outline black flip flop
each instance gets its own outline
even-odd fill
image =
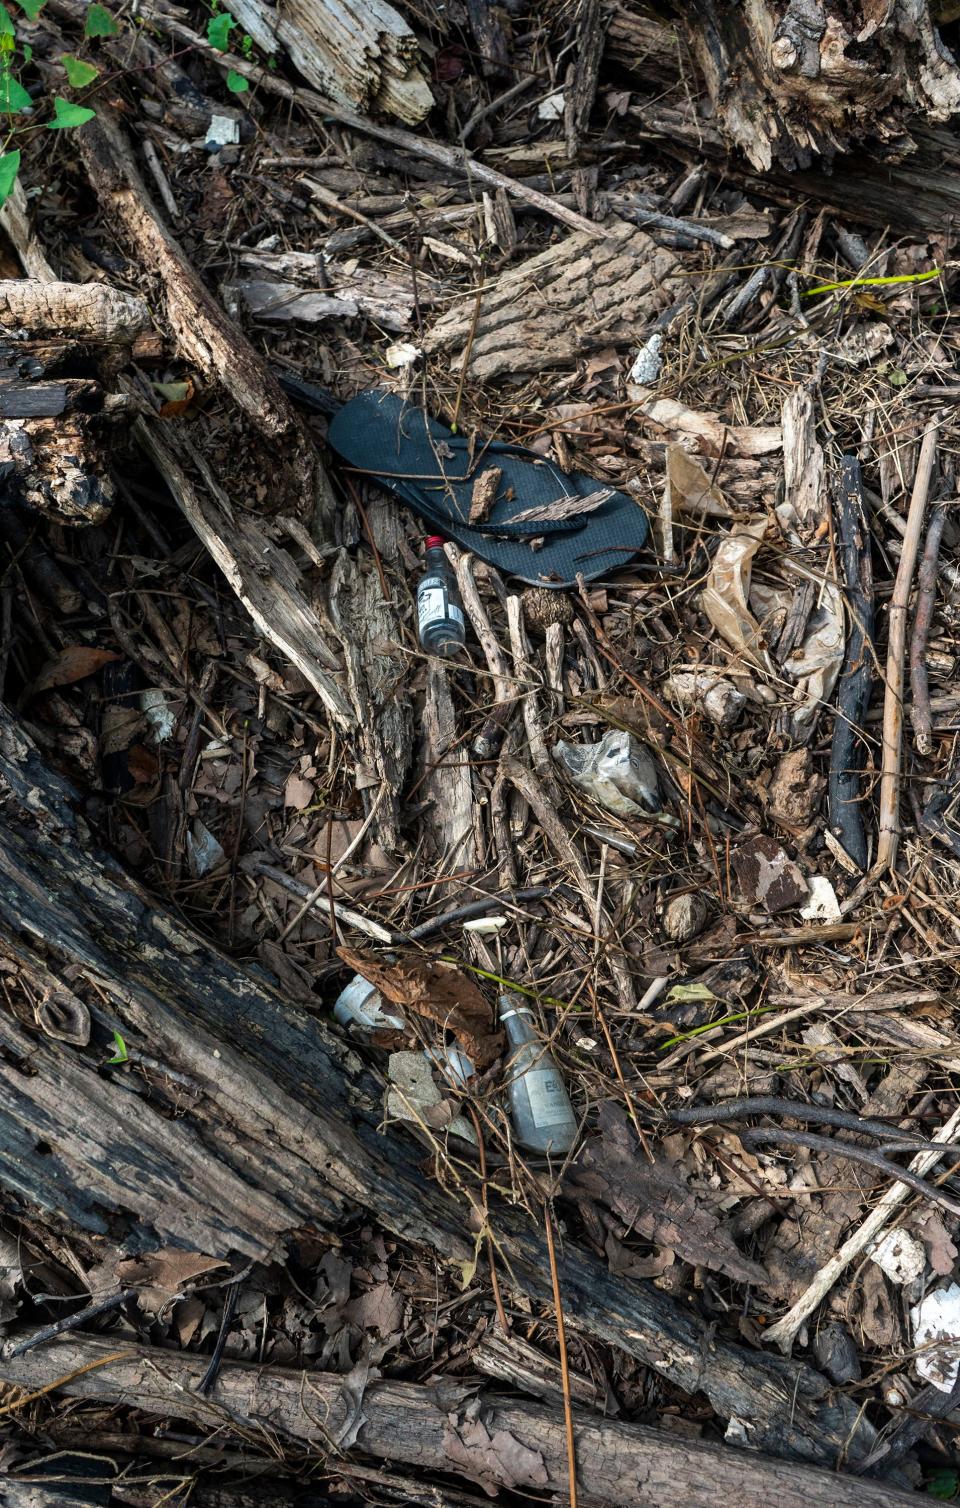
[[[524,447],[496,442],[469,441],[388,391],[376,389],[361,393],[337,411],[328,429],[328,442],[348,464],[369,475],[405,501],[431,528],[499,568],[505,574],[535,584],[558,588],[573,586],[578,575],[589,581],[623,566],[645,545],[649,533],[647,517],[638,503],[626,493],[605,488],[596,479],[579,472],[567,473]],[[471,525],[469,519],[477,479],[494,467],[501,471],[495,500],[483,522]],[[567,517],[527,520],[517,516],[568,498],[588,500],[589,511],[561,510]],[[307,401],[308,384],[298,382],[295,396]]]

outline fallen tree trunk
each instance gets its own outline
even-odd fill
[[[502,1489],[565,1493],[568,1477],[563,1413],[540,1403],[497,1397],[472,1381],[440,1379],[427,1386],[392,1380],[359,1381],[356,1377],[227,1361],[209,1398],[196,1391],[207,1365],[207,1357],[152,1348],[113,1345],[109,1338],[69,1337],[0,1365],[3,1381],[33,1392],[91,1364],[95,1367],[63,1385],[67,1395],[112,1404],[125,1403],[167,1419],[184,1419],[200,1427],[229,1433],[233,1424],[248,1442],[252,1434],[295,1442],[332,1458],[346,1448],[421,1471],[462,1474],[494,1497]],[[728,1494],[743,1508],[901,1508],[915,1497],[876,1483],[775,1460],[750,1451],[728,1449],[577,1411],[574,1415],[579,1503],[591,1508],[712,1508]]]
[[[111,1241],[126,1240],[127,1255],[160,1242],[223,1258],[265,1258],[305,1221],[331,1228],[359,1205],[399,1237],[431,1247],[445,1262],[472,1271],[476,1251],[470,1223],[475,1206],[461,1185],[457,1198],[423,1176],[423,1147],[403,1129],[379,1134],[382,1087],[338,1038],[151,902],[110,859],[96,854],[68,786],[46,768],[26,732],[0,707],[0,948],[30,979],[35,998],[81,999],[93,1022],[88,1044],[71,1046],[47,1035],[32,1016],[0,1012],[0,1182],[20,1207]],[[688,1392],[703,1392],[722,1419],[738,1418],[757,1449],[822,1463],[859,1459],[872,1445],[874,1432],[855,1406],[809,1367],[710,1337],[702,1320],[655,1289],[611,1275],[597,1259],[569,1244],[558,1262],[567,1322],[639,1359]],[[544,1241],[527,1214],[509,1206],[491,1210],[503,1282],[541,1302],[551,1303],[550,1269]],[[113,1030],[126,1041],[131,1067],[104,1071]]]

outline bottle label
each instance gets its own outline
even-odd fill
[[[538,1129],[567,1119],[565,1089],[559,1073],[552,1068],[530,1069],[522,1078],[527,1092],[530,1111],[533,1122]]]
[[[418,594],[418,622],[421,633],[429,625],[437,622],[452,621],[457,623],[460,627],[464,627],[464,614],[458,605],[449,601],[448,595],[443,586],[423,585]]]

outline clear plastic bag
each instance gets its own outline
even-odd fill
[[[645,746],[628,731],[612,730],[596,745],[569,744],[561,740],[554,746],[553,755],[566,770],[575,784],[613,814],[624,817],[641,815],[645,811],[660,811],[661,803],[656,766]]]

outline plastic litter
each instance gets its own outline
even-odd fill
[[[375,987],[361,975],[356,974],[339,996],[333,1006],[333,1017],[343,1026],[369,1032],[380,1029],[403,1029],[405,1024],[403,1020],[385,1011],[382,999]]]
[[[629,732],[612,730],[596,745],[571,744],[561,740],[553,748],[553,756],[567,771],[576,786],[592,797],[607,810],[621,817],[641,815],[645,811],[659,811],[661,804],[656,766],[644,745]]]
[[[951,1392],[960,1371],[960,1285],[951,1284],[927,1294],[910,1312],[913,1329],[913,1343],[917,1353],[915,1363],[917,1374],[942,1392]]]
[[[537,1034],[533,1024],[533,1011],[516,997],[508,994],[500,997],[499,1016],[506,1032],[509,1046],[504,1069],[511,1118],[517,1142],[527,1149],[556,1157],[565,1154],[572,1146],[577,1133],[578,1123],[562,1077],[554,1059]]]

